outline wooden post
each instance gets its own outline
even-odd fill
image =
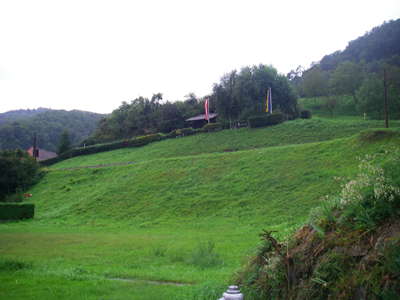
[[[384,87],[384,104],[385,122],[385,128],[389,128],[389,124],[388,109],[387,89],[387,78],[386,69],[384,69],[384,81],[383,79]]]

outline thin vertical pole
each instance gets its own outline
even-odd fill
[[[387,89],[387,78],[386,69],[384,69],[384,104],[385,122],[385,128],[389,128],[389,124],[388,109]]]
[[[35,160],[37,159],[37,135],[38,134],[34,133],[33,144],[33,153],[32,153]]]

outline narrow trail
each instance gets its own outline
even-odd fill
[[[126,278],[107,278],[107,280],[118,281],[128,282],[137,283],[145,283],[155,285],[161,285],[180,286],[188,286],[192,285],[192,283],[188,283],[169,281],[149,280],[142,279]]]
[[[87,166],[76,167],[66,168],[60,168],[54,169],[51,171],[57,171],[74,170],[83,169],[94,168],[92,169],[107,167],[117,166],[121,166],[135,164],[136,162],[131,161],[131,162],[113,163],[107,164],[103,164]]]

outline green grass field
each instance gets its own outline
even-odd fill
[[[35,220],[0,224],[0,299],[217,299],[236,271],[255,250],[258,244],[258,235],[262,229],[277,230],[277,236],[282,239],[307,220],[310,209],[322,203],[321,197],[341,189],[337,177],[350,177],[357,172],[358,158],[368,154],[400,147],[400,130],[383,131],[379,134],[358,134],[361,130],[383,126],[379,121],[361,121],[349,118],[344,120],[315,119],[292,121],[272,128],[231,130],[158,142],[141,148],[120,150],[73,158],[52,166],[42,180],[29,191],[36,206]],[[136,162],[130,165],[98,168],[62,169],[129,161]],[[186,285],[172,285],[179,282]]]

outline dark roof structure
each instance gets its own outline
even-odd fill
[[[43,149],[37,148],[39,154],[37,158],[38,161],[41,161],[56,157],[59,156],[56,153],[49,151]],[[33,157],[33,147],[30,147],[27,151],[29,155]]]
[[[193,121],[206,120],[205,118],[205,114],[202,114],[195,116],[185,120],[186,121]],[[217,117],[218,114],[216,113],[209,113],[209,119],[213,119]]]

